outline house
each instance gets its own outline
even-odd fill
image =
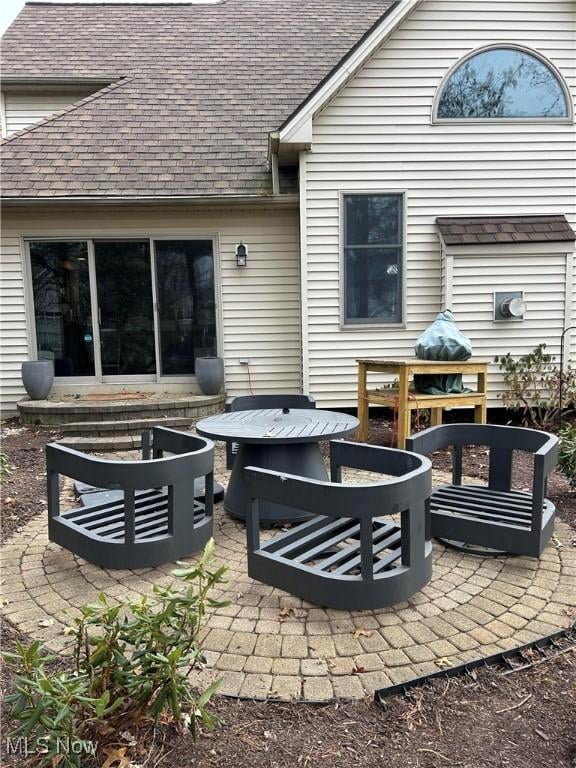
[[[411,356],[415,339],[441,308],[449,306],[480,357],[526,352],[543,340],[557,354],[563,328],[574,324],[576,189],[574,94],[576,86],[576,5],[570,0],[221,0],[185,4],[28,3],[4,36],[1,118],[3,135],[2,370],[3,407],[8,412],[22,396],[20,362],[38,357],[55,360],[56,393],[122,388],[195,391],[194,358],[217,353],[224,357],[227,393],[308,391],[325,407],[353,407],[356,400],[356,358]],[[525,300],[519,317],[506,313],[510,297]],[[493,406],[502,382],[493,368],[490,395]],[[246,267],[236,255],[239,245],[247,247]]]

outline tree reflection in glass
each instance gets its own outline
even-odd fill
[[[402,274],[402,196],[397,194],[379,195],[353,194],[344,196],[344,248],[345,306],[344,318],[346,323],[401,323],[402,313],[401,296]]]
[[[149,241],[96,241],[94,245],[100,317],[100,328],[102,372],[104,376],[152,375],[156,372],[151,270]]]
[[[498,48],[481,52],[471,57],[455,70],[444,87],[438,106],[437,117],[441,119],[547,118],[568,117],[568,109],[563,89],[555,73],[539,59],[523,51],[516,49]]]
[[[95,375],[93,334],[91,311],[87,242],[76,242],[36,241],[29,244],[34,305],[34,312],[38,359],[50,359],[54,361],[55,375],[59,377],[74,376],[91,376]]]
[[[156,240],[155,245],[159,314],[161,375],[192,375],[195,370],[195,358],[216,355],[216,319],[213,252],[211,240]]]

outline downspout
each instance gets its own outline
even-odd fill
[[[441,279],[442,283],[441,310],[452,309],[453,295],[453,287],[454,257],[449,253],[441,231],[439,235],[441,246]]]
[[[310,395],[309,340],[308,307],[308,272],[307,249],[307,190],[306,167],[307,151],[302,149],[299,153],[299,190],[300,204],[299,208],[300,230],[300,268],[301,290],[301,335],[302,357],[302,392]]]
[[[307,268],[306,207],[307,194],[306,169],[306,150],[301,150],[298,155],[299,169],[298,177],[299,191],[299,220],[300,242],[300,324],[301,346],[301,391],[305,394],[310,394],[308,322],[308,295],[307,290],[308,272]],[[278,153],[280,144],[279,132],[273,132],[269,134],[268,161],[272,176],[273,195],[280,195],[278,164]]]
[[[0,130],[1,138],[3,139],[7,137],[7,128],[6,111],[5,96],[4,91],[0,91]]]
[[[279,137],[279,133],[275,132],[269,134],[268,162],[271,173],[272,181],[272,187],[273,195],[276,196],[280,194],[279,169],[278,159]]]

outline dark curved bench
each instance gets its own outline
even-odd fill
[[[332,440],[331,445],[331,483],[252,467],[245,470],[253,500],[247,521],[248,573],[254,579],[289,592],[315,604],[338,609],[356,610],[382,608],[407,599],[430,580],[432,571],[432,546],[426,535],[426,503],[431,490],[431,465],[428,459],[400,450]],[[314,514],[313,518],[265,541],[260,541],[259,500],[281,504]],[[341,483],[342,466],[395,476],[380,482],[350,485]]]
[[[452,446],[452,483],[434,488],[430,500],[431,535],[435,537],[462,543],[461,549],[468,550],[467,545],[485,547],[505,553],[539,557],[553,533],[555,506],[545,496],[548,477],[558,462],[559,438],[548,433],[526,428],[495,425],[469,424],[449,424],[430,428],[407,438],[407,449],[425,455]],[[489,448],[489,477],[487,485],[462,484],[462,448],[469,445]],[[530,493],[512,489],[513,451],[523,451],[534,455],[534,465],[532,487]]]
[[[107,460],[88,455],[57,444],[48,444],[46,450],[48,493],[49,539],[85,559],[102,567],[127,569],[150,567],[173,561],[202,549],[212,535],[213,525],[213,476],[214,448],[211,441],[194,435],[156,426],[149,432],[143,434],[143,461]],[[59,481],[60,474],[99,488],[123,491],[123,498],[61,511]],[[205,477],[205,496],[203,501],[194,498],[194,480]]]

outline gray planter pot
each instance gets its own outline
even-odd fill
[[[215,395],[220,393],[224,384],[224,363],[222,358],[216,357],[197,357],[195,363],[195,375],[199,386],[204,395]]]
[[[54,377],[54,365],[52,360],[41,360],[39,361],[27,361],[22,363],[22,379],[24,387],[31,400],[42,400],[47,398],[52,388]]]

